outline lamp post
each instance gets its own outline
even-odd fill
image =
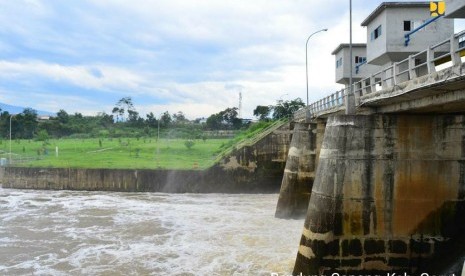
[[[323,31],[327,31],[329,29],[325,28],[317,31],[313,33],[307,38],[306,43],[306,88],[307,92],[306,97],[306,103],[307,107],[309,103],[308,83],[308,56],[307,52],[308,44],[309,39],[315,34]]]
[[[12,149],[11,145],[12,137],[12,117],[16,116],[14,115],[10,115],[9,126],[9,163],[7,164],[11,165],[12,157]]]
[[[156,153],[157,159],[157,163],[159,167],[159,147],[160,139],[159,141],[160,137],[160,123],[162,116],[163,113],[160,113],[159,118],[157,121],[157,155]]]
[[[350,69],[349,84],[349,88],[345,99],[345,103],[346,109],[345,114],[353,114],[355,109],[353,85],[353,54],[352,33],[352,0],[349,0],[349,28],[350,30],[349,34],[350,38],[349,37],[350,43],[349,41],[350,63]]]
[[[157,129],[157,145],[158,145],[160,130],[160,123],[161,115],[157,123],[158,124]]]

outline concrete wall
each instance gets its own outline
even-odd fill
[[[386,62],[386,60],[378,60],[382,55],[387,52],[386,28],[386,18],[387,14],[385,9],[374,19],[370,22],[366,28],[367,30],[367,63],[375,65],[384,65]],[[381,25],[382,27],[382,34],[376,40],[371,40],[371,33]]]
[[[387,9],[387,20],[388,24],[386,28],[387,40],[387,48],[388,52],[392,52],[391,56],[391,60],[398,61],[406,58],[410,54],[416,53],[424,50],[429,46],[450,38],[454,33],[454,21],[450,19],[442,18],[428,25],[423,29],[412,35],[408,46],[404,46],[404,35],[408,32],[403,30],[403,24],[404,20],[417,21],[425,21],[431,19],[429,8],[413,8],[405,9],[396,8],[392,9]],[[399,53],[406,53],[404,54],[397,54]]]
[[[287,156],[292,135],[290,130],[291,124],[287,123],[270,134],[258,141],[253,145],[244,147],[233,151],[230,155],[219,162],[218,166],[226,170],[232,170],[243,169],[261,175],[266,178],[272,175],[275,176],[282,176]]]
[[[404,272],[408,273],[433,271],[430,264],[447,254],[458,240],[463,240],[465,230],[465,115],[397,115],[341,116],[330,117],[327,124],[307,215],[293,274],[313,275],[334,272],[365,274],[369,273]]]
[[[409,31],[404,31],[403,24],[404,21],[423,21],[431,19],[429,8],[427,7],[391,8],[385,9],[367,25],[367,55],[368,63],[377,65],[384,66],[392,62],[400,61],[408,57],[408,55],[417,53],[426,49],[430,46],[450,38],[454,32],[454,23],[452,19],[441,18],[425,27],[425,29],[417,32],[411,36],[410,44],[407,47],[404,45],[405,41],[404,35]],[[380,24],[382,27],[382,35],[375,40],[371,40],[370,35]]]
[[[225,170],[219,167],[215,167],[205,171],[183,170],[132,170],[110,169],[71,169],[49,168],[30,168],[8,167],[1,181],[3,188],[30,189],[71,190],[106,191],[133,192],[206,193],[244,193],[267,192],[276,192],[279,186],[279,177],[270,177],[264,181],[258,180],[255,174],[244,169],[230,170]]]

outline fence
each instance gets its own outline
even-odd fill
[[[0,167],[2,167],[20,164],[29,162],[42,159],[36,156],[24,156],[19,154],[9,153],[4,152],[0,152]]]

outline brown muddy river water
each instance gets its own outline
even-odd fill
[[[292,270],[304,220],[281,220],[273,218],[278,195],[272,194],[245,195],[205,194],[118,193],[61,191],[15,190],[0,188],[0,275],[269,275],[273,272],[289,274]]]

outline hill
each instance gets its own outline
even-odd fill
[[[26,107],[16,106],[3,103],[0,102],[0,109],[3,111],[7,111],[11,114],[17,114],[22,112]],[[56,115],[55,113],[47,111],[39,110],[38,110],[34,108],[32,109],[36,110],[38,115],[41,116],[49,116]]]

